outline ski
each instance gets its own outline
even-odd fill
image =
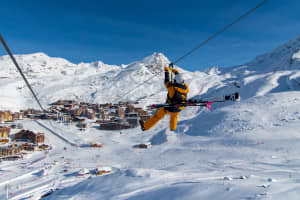
[[[153,104],[149,106],[148,107],[148,108],[155,109],[163,107],[165,108],[172,107],[189,107],[194,106],[205,107],[209,109],[210,109],[212,104],[215,103],[230,101],[238,101],[240,100],[240,96],[238,92],[234,93],[226,95],[219,97],[215,97],[208,99],[203,99],[205,100],[199,99],[189,99],[186,103],[172,104],[165,103],[163,104]]]
[[[153,104],[147,107],[150,108],[155,109],[163,107],[165,108],[172,107],[186,107],[193,106],[208,107],[206,108],[210,107],[211,103],[212,104],[211,102],[203,103],[196,103],[186,102],[188,103],[174,104],[167,104],[169,103],[161,104]]]

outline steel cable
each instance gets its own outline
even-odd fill
[[[240,21],[252,13],[260,7],[264,5],[268,0],[264,0],[261,2],[253,8],[249,10],[245,13],[234,20],[234,21],[227,25],[223,28],[215,33],[195,47],[186,53],[182,56],[178,58],[173,62],[170,63],[169,66],[173,67],[173,65],[177,63],[186,57],[191,54],[198,49],[208,43],[208,42],[224,32],[232,26]],[[151,80],[161,74],[162,72],[156,74],[155,75],[143,82],[132,90],[122,95],[123,98],[137,89],[145,83]]]

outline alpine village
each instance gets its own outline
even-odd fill
[[[77,102],[73,100],[59,100],[49,105],[49,109],[45,112],[33,109],[21,110],[18,112],[12,112],[8,110],[4,111],[0,111],[0,160],[11,160],[22,159],[23,156],[35,151],[47,151],[51,150],[51,144],[47,144],[45,140],[45,134],[37,131],[23,129],[22,120],[27,119],[38,120],[51,120],[62,123],[66,126],[76,126],[84,134],[85,130],[91,127],[94,123],[98,129],[105,130],[118,130],[134,128],[138,126],[138,119],[146,120],[150,117],[150,113],[144,109],[135,107],[136,102],[120,102],[117,104],[108,103],[104,104],[92,104],[84,102]],[[92,142],[89,144],[85,144],[84,146],[94,147],[98,148],[103,147],[101,143]]]

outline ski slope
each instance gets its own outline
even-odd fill
[[[49,153],[35,152],[29,157],[13,162],[4,161],[0,163],[0,199],[5,199],[6,195],[4,188],[8,184],[12,193],[11,199],[38,199],[52,189],[59,189],[43,199],[51,200],[64,199],[126,199],[135,200],[162,199],[166,200],[183,199],[300,199],[300,147],[300,115],[299,56],[300,40],[297,38],[268,53],[244,65],[227,68],[214,67],[203,72],[190,72],[182,70],[191,90],[189,96],[205,98],[237,91],[241,93],[242,100],[236,103],[230,102],[213,105],[211,111],[204,108],[187,108],[180,113],[177,131],[172,132],[168,129],[169,117],[165,118],[149,131],[143,132],[138,128],[119,131],[104,131],[97,129],[96,125],[88,128],[86,132],[81,132],[73,125],[66,125],[54,122],[23,120],[24,128],[45,133],[48,142],[54,147]],[[163,102],[166,94],[162,80],[162,74],[154,78],[140,88],[135,88],[141,83],[152,77],[155,72],[161,72],[168,59],[161,54],[155,53],[144,59],[121,67],[115,66],[108,66],[91,64],[69,64],[66,75],[59,72],[65,68],[58,63],[52,65],[56,69],[45,72],[43,68],[29,80],[35,83],[34,87],[45,105],[55,99],[68,98],[102,103],[111,99],[140,99],[143,105]],[[15,101],[1,102],[1,108],[35,106],[35,103],[26,89],[12,89],[23,86],[21,80],[13,81],[18,76],[11,71],[6,74],[8,78],[0,79],[0,88],[6,91],[6,97]],[[100,166],[113,168],[110,174],[97,176],[92,172]],[[91,142],[102,142],[103,148],[78,147],[74,144],[87,144]],[[151,142],[153,147],[147,149],[133,149],[136,144]],[[78,172],[84,168],[88,169],[92,174],[78,177]],[[41,53],[41,59],[48,58],[47,63],[52,63],[52,59]],[[125,98],[121,98],[133,88],[137,89]],[[6,57],[1,57],[0,68],[2,67]],[[30,57],[34,55],[23,55],[22,57]],[[82,72],[75,75],[76,70]]]

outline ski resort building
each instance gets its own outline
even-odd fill
[[[17,113],[13,113],[12,116],[13,121],[18,120],[23,120],[24,116],[24,113],[22,112],[15,112]]]
[[[9,135],[11,128],[9,127],[0,127],[0,144],[4,144],[9,142],[10,140]]]
[[[38,146],[30,143],[27,143],[23,144],[23,146],[24,150],[29,151],[34,151],[38,150]]]
[[[83,108],[81,107],[78,108],[74,109],[73,108],[72,113],[73,115],[78,117],[79,115],[80,117],[83,111]]]
[[[31,131],[27,130],[21,130],[21,131],[15,134],[15,138],[13,139],[18,140],[27,141],[31,142],[35,144],[42,143],[44,142],[45,137],[43,133],[35,133]]]
[[[0,111],[0,123],[9,122],[13,121],[13,119],[11,111]]]
[[[2,147],[0,147],[0,158],[2,158],[14,156],[17,154],[21,153],[24,150],[23,145],[19,145],[15,144],[13,145]]]
[[[3,138],[8,138],[9,136],[9,132],[10,134],[11,128],[10,127],[6,127],[0,126],[0,137]]]
[[[100,127],[98,127],[102,130],[117,130],[128,129],[133,128],[135,127],[127,123],[122,123],[115,121],[107,121],[109,122],[99,123]]]
[[[78,105],[76,101],[72,100],[59,100],[55,102],[51,104],[50,103],[51,109],[61,108],[65,108],[63,109],[69,110],[73,109]]]
[[[138,113],[134,112],[130,113],[126,113],[125,118],[129,124],[133,127],[139,126],[138,125]]]
[[[100,111],[98,118],[101,120],[109,120],[110,118],[109,114],[109,110],[108,109],[104,109]]]
[[[96,175],[102,176],[101,175],[110,173],[112,170],[112,168],[108,167],[99,167],[95,169],[95,171]]]
[[[40,115],[43,113],[39,110],[32,109],[28,109],[26,110],[21,110],[20,112],[24,113],[23,116],[24,117],[32,119],[35,118],[36,115]]]
[[[61,120],[65,123],[71,123],[72,121],[72,115],[70,114],[64,114],[63,113],[62,118]]]

